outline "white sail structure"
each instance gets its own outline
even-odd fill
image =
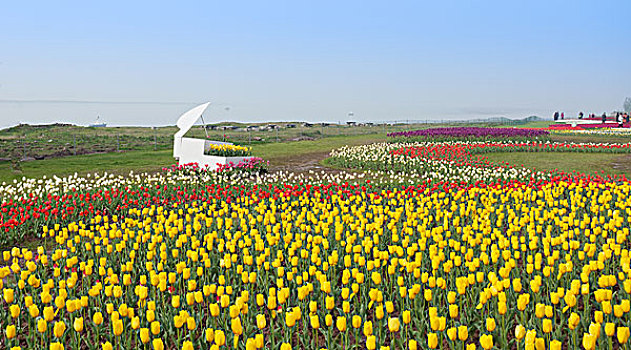
[[[180,116],[176,124],[180,130],[174,135],[174,140],[173,155],[177,160],[179,166],[187,164],[196,163],[201,167],[206,167],[212,171],[222,165],[232,162],[236,164],[250,157],[229,157],[213,156],[204,154],[206,144],[232,144],[228,142],[213,141],[201,139],[185,137],[184,136],[202,115],[211,103],[208,102],[193,108]]]

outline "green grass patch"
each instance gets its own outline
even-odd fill
[[[381,133],[379,134],[370,134],[347,136],[336,136],[310,141],[300,141],[281,143],[274,143],[257,145],[253,146],[252,155],[266,159],[272,162],[295,156],[319,153],[317,154],[327,153],[334,149],[339,148],[345,145],[357,145],[378,142],[383,142],[385,139],[385,135]]]
[[[501,127],[505,127],[526,128],[545,128],[553,124],[553,121],[549,121],[545,120],[546,121],[539,121],[529,122],[524,124],[508,125],[510,126],[505,125],[499,126]]]
[[[22,171],[15,171],[10,161],[0,162],[0,183],[7,182],[24,177],[33,178],[39,178],[45,175],[49,177],[54,176],[66,176],[76,173],[83,175],[87,173],[106,172],[120,174],[125,174],[132,170],[136,172],[154,172],[175,164],[171,149],[154,151],[132,151],[112,153],[81,155],[30,161],[18,163]],[[299,141],[253,145],[253,155],[269,160],[273,164],[281,164],[289,158],[304,156],[311,154],[322,154],[345,145],[356,145],[382,141],[386,138],[384,134],[363,134],[365,135],[341,136],[333,136],[311,141]]]
[[[602,170],[607,174],[625,175],[631,178],[631,155],[627,154],[595,153],[569,153],[557,152],[559,153],[547,152],[530,153],[524,152],[499,152],[497,153],[489,153],[484,155],[487,159],[496,163],[505,162],[515,166],[523,166],[540,170],[552,170],[556,169],[566,172],[570,172],[575,171],[587,174],[601,173]]]
[[[161,151],[133,151],[117,153],[94,154],[73,156],[40,160],[29,161],[20,163],[21,171],[15,171],[10,162],[0,162],[0,182],[7,182],[24,177],[37,178],[44,176],[50,177],[54,175],[61,176],[71,175],[77,173],[81,175],[94,172],[127,173],[132,170],[139,172],[142,171],[158,171],[164,167],[174,164],[174,159],[171,151],[159,150]]]

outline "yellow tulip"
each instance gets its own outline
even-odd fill
[[[296,319],[293,312],[286,312],[285,315],[285,322],[288,327],[292,327],[295,325],[296,321]]]
[[[363,334],[367,337],[373,334],[373,328],[372,321],[365,321],[363,327]]]
[[[436,349],[438,345],[438,338],[436,333],[429,333],[427,334],[428,340],[428,346],[432,349]]]
[[[353,328],[358,329],[361,327],[362,321],[361,317],[358,315],[353,315],[352,318],[352,324]]]
[[[181,315],[177,315],[173,317],[174,325],[177,329],[181,328],[184,324],[185,320]]]
[[[112,328],[113,330],[114,335],[119,336],[122,334],[123,330],[123,321],[119,319],[120,320],[113,320]]]
[[[133,317],[132,316],[131,324],[131,328],[135,330],[139,329],[140,327],[140,318],[137,316]]]
[[[7,304],[9,304],[13,303],[14,299],[14,290],[12,289],[7,289],[9,288],[5,289],[4,288],[3,293],[4,299]]]
[[[209,307],[210,311],[212,317],[218,317],[220,312],[220,310],[219,305],[215,304],[211,304]]]
[[[333,323],[333,319],[331,314],[327,314],[326,316],[325,314],[325,323],[327,327],[330,327]]]
[[[595,348],[597,337],[589,333],[584,333],[583,337],[582,342],[583,347],[587,350],[591,350]]]
[[[327,310],[330,310],[334,308],[334,297],[330,296],[327,296],[325,299],[325,306]]]
[[[78,317],[74,319],[73,327],[76,332],[80,332],[82,331],[84,327],[83,319],[82,317]]]
[[[6,328],[6,337],[9,339],[11,339],[15,337],[16,335],[16,326],[14,325],[8,325]]]
[[[57,338],[61,338],[63,335],[66,329],[66,325],[65,325],[64,321],[57,321],[59,322],[55,322],[53,330],[54,336]]]
[[[319,318],[317,314],[315,314],[310,316],[310,321],[311,327],[315,329],[319,329],[320,325],[319,320]]]
[[[37,323],[37,328],[39,333],[43,333],[46,332],[47,328],[47,321],[44,319],[40,318]]]
[[[262,349],[264,346],[264,339],[263,334],[257,334],[255,337],[255,347],[258,349]]]
[[[536,350],[545,350],[546,346],[546,342],[544,338],[537,338],[536,337],[534,346]]]
[[[451,341],[455,341],[457,338],[457,329],[456,327],[452,327],[448,329],[447,330],[447,335],[448,337]]]
[[[622,344],[626,344],[627,340],[628,341],[630,333],[629,327],[617,327],[617,338],[619,343]]]
[[[93,321],[95,325],[101,325],[103,322],[103,317],[101,313],[102,312],[96,312],[93,316]]]
[[[487,318],[486,321],[486,327],[487,331],[492,332],[494,331],[496,327],[496,323],[494,318]]]
[[[14,304],[9,307],[9,310],[12,318],[14,318],[14,319],[18,317],[20,313],[20,308],[18,305]]]
[[[112,345],[109,341],[102,344],[102,350],[113,350],[113,346]]]
[[[458,305],[454,304],[450,304],[448,308],[449,310],[449,314],[450,318],[454,318],[454,319],[458,317]]]
[[[224,345],[226,340],[224,332],[221,330],[216,330],[214,333],[214,341],[218,346],[222,346]]]
[[[238,318],[235,318],[231,319],[231,329],[234,335],[240,335],[243,333],[243,329],[241,323],[240,318],[236,317]]]
[[[39,316],[39,310],[37,306],[37,305],[34,304],[29,306],[29,313],[32,318],[35,318]]]
[[[53,342],[55,343],[50,343],[49,350],[64,350],[64,346],[61,343],[57,342]]]
[[[366,339],[366,346],[368,350],[372,350],[376,349],[376,337],[373,335],[369,335]]]
[[[406,324],[406,325],[411,323],[411,312],[410,310],[406,310],[402,312],[402,319],[404,324]]]
[[[606,323],[605,326],[605,333],[607,336],[612,337],[614,336],[616,331],[616,327],[614,323]]]
[[[155,311],[150,309],[146,311],[146,315],[145,316],[147,320],[147,322],[153,322],[155,319]]]
[[[164,345],[163,341],[159,338],[157,338],[152,340],[153,349],[156,350],[164,350]]]
[[[572,312],[569,317],[568,320],[568,327],[571,329],[569,330],[574,330],[578,325],[580,321],[580,316],[574,312]]]
[[[400,322],[398,318],[389,318],[388,321],[388,327],[391,333],[392,332],[398,332],[400,328]]]
[[[196,323],[194,318],[193,317],[189,317],[186,319],[187,329],[190,331],[194,330],[196,327]]]
[[[145,344],[149,342],[150,338],[149,333],[149,329],[147,328],[141,328],[140,331],[140,338],[142,343]]]
[[[542,328],[544,333],[550,333],[552,330],[552,322],[550,319],[546,318],[542,320]]]
[[[256,317],[257,327],[260,329],[264,329],[266,326],[266,319],[264,315],[262,314],[258,314]]]
[[[519,340],[523,339],[525,337],[526,333],[526,329],[520,324],[515,327],[515,338]]]
[[[468,330],[467,326],[459,326],[458,329],[458,338],[459,340],[464,342],[465,341],[468,339]]]
[[[337,329],[341,332],[345,332],[346,331],[347,323],[346,317],[342,316],[338,316],[336,320],[336,325]]]
[[[488,350],[492,348],[493,346],[493,339],[492,335],[488,334],[484,334],[480,336],[480,344],[484,349]]]
[[[525,294],[521,294],[518,298],[517,302],[517,306],[518,310],[523,311],[524,311],[528,304],[530,299],[530,294],[526,293]]]

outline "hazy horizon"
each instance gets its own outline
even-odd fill
[[[274,121],[314,121],[457,120],[495,117],[522,118],[534,115],[549,119],[556,110],[573,117],[579,112],[600,114],[621,109],[624,98],[631,95],[631,67],[624,43],[631,37],[628,15],[631,11],[631,3],[623,1],[585,2],[580,1],[482,2],[449,1],[437,3],[411,2],[382,3],[357,1],[305,3],[301,2],[193,3],[113,2],[98,4],[78,2],[4,3],[0,32],[0,129],[21,123],[42,124],[58,122],[86,125],[95,121],[97,116],[110,125],[173,125],[178,116],[196,104],[210,101],[214,103],[205,116],[207,123],[223,121],[257,122]]]
[[[0,103],[13,104],[13,108],[25,110],[31,104],[38,105],[38,109],[44,107],[48,115],[29,120],[22,119],[13,124],[4,125],[0,122],[0,129],[14,126],[20,124],[40,125],[44,124],[63,123],[85,126],[96,122],[105,123],[109,126],[173,126],[180,114],[200,103],[140,103],[121,103],[112,101],[100,103],[93,101],[88,102],[68,101],[19,101],[12,102],[0,101]],[[511,111],[499,108],[474,110],[465,108],[440,111],[433,113],[422,113],[404,116],[393,115],[385,118],[364,117],[353,111],[338,114],[334,117],[319,116],[307,117],[254,117],[238,119],[233,117],[233,106],[212,103],[203,116],[206,124],[225,122],[259,123],[266,122],[316,122],[343,123],[347,121],[370,122],[385,122],[426,121],[430,122],[443,121],[454,121],[495,118],[523,119],[532,116],[551,119],[551,116],[541,115],[516,109]],[[107,118],[107,115],[116,116],[125,113],[135,113],[139,115],[164,114],[168,116],[162,120],[155,120],[148,118],[144,121],[134,122],[122,117]],[[85,115],[81,117],[55,117],[54,115],[64,115],[65,111],[72,113],[85,111]],[[90,119],[93,112],[97,113]]]

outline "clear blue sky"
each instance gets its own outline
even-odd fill
[[[24,122],[41,123],[58,121],[85,124],[93,121],[98,113],[109,124],[128,125],[173,124],[178,115],[199,102],[214,101],[207,119],[249,120],[346,120],[350,110],[357,120],[472,118],[494,116],[523,117],[534,114],[549,117],[556,109],[572,115],[579,111],[599,113],[621,108],[625,96],[631,96],[631,1],[550,1],[415,1],[403,2],[341,1],[175,2],[89,1],[3,2],[0,6],[0,127]]]

